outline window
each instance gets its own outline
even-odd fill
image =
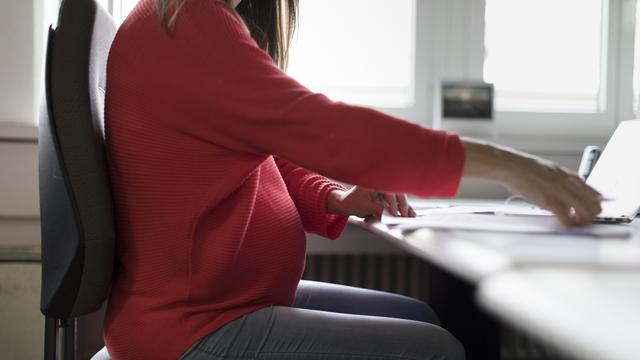
[[[325,94],[334,99],[353,103],[390,108],[410,107],[414,102],[414,49],[415,41],[414,22],[415,0],[300,0],[299,27],[291,48],[289,74],[313,90]]]
[[[113,13],[112,9],[111,8],[111,4],[109,4],[113,1],[109,0],[96,0],[96,2],[106,9],[112,13]],[[119,19],[115,19],[116,23],[120,23]]]
[[[467,135],[484,136],[489,140],[518,145],[522,138],[557,137],[558,148],[574,152],[590,139],[606,139],[619,120],[633,117],[632,110],[640,114],[640,57],[636,55],[634,72],[633,41],[636,30],[636,1],[618,0],[465,0],[443,1],[393,0],[300,0],[300,23],[291,48],[289,74],[311,89],[338,100],[375,107],[394,115],[428,126],[438,117],[435,101],[437,83],[446,80],[484,80],[495,85],[496,107],[489,131],[474,133],[474,124],[439,124]],[[111,10],[118,24],[139,0],[98,0]],[[576,145],[566,146],[560,137],[576,139]],[[536,140],[527,142],[546,149],[546,145]],[[640,36],[636,36],[637,51],[640,55]]]
[[[496,110],[513,111],[571,113],[594,113],[602,111],[604,105],[602,100],[605,72],[603,65],[604,35],[603,19],[605,15],[602,0],[486,0],[485,36],[486,56],[484,68],[484,79],[496,85]]]
[[[95,0],[111,13],[116,23],[118,24],[122,23],[131,11],[137,4],[139,0]]]
[[[385,108],[407,108],[414,104],[414,92],[415,0],[300,0],[299,26],[292,43],[288,73],[312,90],[323,93],[336,100]],[[98,0],[105,8],[110,9],[117,23],[121,23],[136,4],[138,0]]]

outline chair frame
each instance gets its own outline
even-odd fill
[[[115,228],[112,199],[105,156],[102,114],[106,76],[106,59],[116,28],[109,14],[93,0],[62,0],[57,28],[49,27],[45,61],[43,102],[41,101],[39,147],[40,196],[42,243],[42,276],[41,311],[45,315],[44,360],[70,360],[90,358],[102,346],[102,326],[104,311],[115,260]]]

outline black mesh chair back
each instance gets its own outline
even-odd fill
[[[57,27],[49,29],[44,80],[44,98],[40,121],[39,146],[39,172],[42,254],[41,311],[47,317],[45,335],[45,359],[72,359],[76,357],[75,333],[77,318],[99,310],[107,297],[114,266],[115,228],[112,199],[104,147],[104,103],[106,84],[106,63],[109,49],[117,28],[110,15],[93,0],[64,0],[61,5]]]

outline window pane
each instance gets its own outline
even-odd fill
[[[137,4],[139,0],[122,0],[121,2],[121,6],[120,10],[122,18],[121,21],[124,21],[129,14]],[[118,0],[113,0],[116,1]]]
[[[312,90],[323,93],[334,99],[354,103],[382,107],[407,107],[413,105],[414,97],[414,18],[415,0],[351,0],[347,1],[335,0],[300,0],[299,25],[291,47],[288,73]],[[114,0],[114,16],[117,23],[121,23],[139,0]],[[99,0],[106,4],[109,0]]]
[[[115,20],[117,24],[121,24],[137,4],[141,0],[99,0],[107,3],[111,1],[113,2],[113,15]]]
[[[45,26],[53,25],[54,28],[57,23],[58,14],[60,3],[58,0],[51,0],[43,2],[44,12],[44,16]]]
[[[96,2],[102,6],[102,7],[108,11],[110,10],[109,7],[109,0],[96,0]]]
[[[600,97],[602,66],[602,29],[603,7],[602,0],[486,0],[486,29],[485,38],[487,55],[484,68],[485,81],[496,84],[496,109],[511,111],[573,112],[601,112]]]
[[[414,16],[415,0],[300,0],[299,28],[291,48],[289,74],[314,91],[323,93],[336,100],[382,107],[407,107],[413,105],[414,75]]]

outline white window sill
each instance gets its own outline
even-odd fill
[[[558,136],[553,136],[541,137],[543,136],[521,137],[510,136],[508,137],[488,137],[482,139],[494,143],[514,148],[522,151],[531,153],[542,156],[551,155],[582,155],[583,151],[586,146],[595,145],[603,149],[609,138],[570,138]]]
[[[548,155],[581,155],[586,146],[595,145],[604,148],[611,132],[607,129],[596,131],[588,129],[588,133],[579,133],[572,129],[568,131],[562,128],[554,129],[549,128],[543,129],[533,129],[533,131],[506,131],[504,126],[499,127],[493,122],[455,121],[448,120],[435,127],[458,133],[464,137],[468,137],[514,148],[523,151],[543,156]]]

